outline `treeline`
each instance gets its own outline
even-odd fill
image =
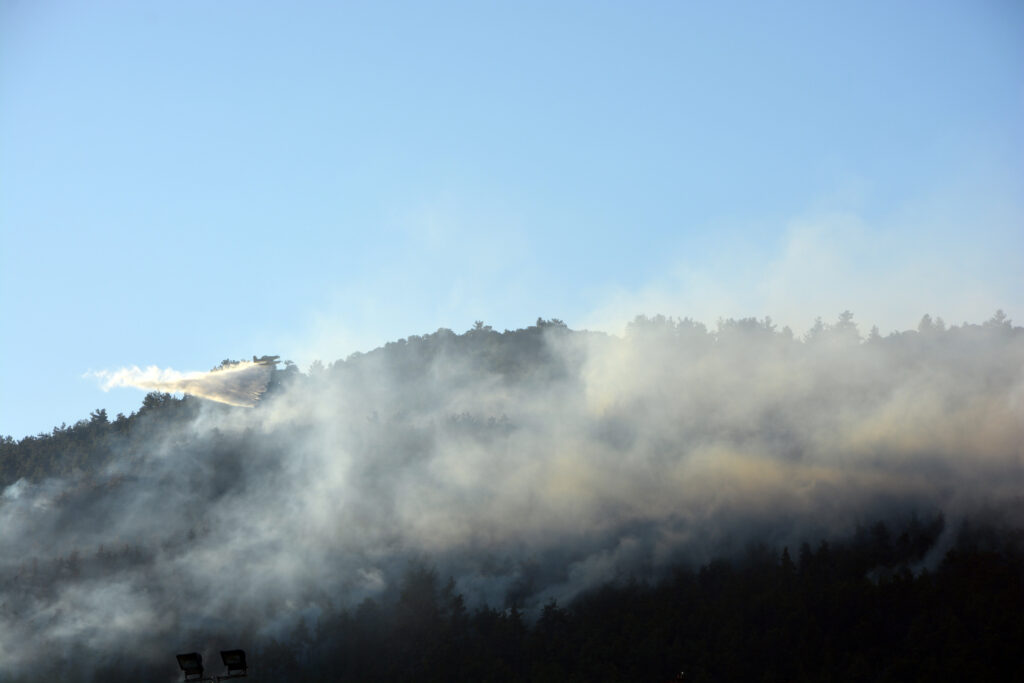
[[[604,334],[570,330],[562,320],[539,318],[531,327],[499,333],[480,321],[462,335],[445,328],[426,335],[414,335],[387,344],[368,353],[356,353],[327,365],[316,360],[305,375],[291,362],[273,373],[265,400],[300,382],[327,382],[339,386],[371,380],[408,388],[429,375],[436,362],[456,357],[469,383],[486,372],[512,384],[528,381],[544,384],[574,377],[586,351],[563,343],[555,354],[550,339],[606,339]],[[770,318],[721,319],[713,329],[690,319],[639,316],[627,327],[627,338],[641,344],[647,340],[677,350],[681,362],[692,362],[695,356],[720,352],[728,357],[740,343],[752,352],[759,348],[784,353],[787,357],[813,359],[819,347],[862,347],[865,354],[882,347],[889,357],[901,359],[908,365],[943,361],[943,348],[978,348],[979,364],[993,339],[1006,341],[1000,349],[1024,335],[1023,327],[1014,327],[1001,310],[985,323],[947,326],[942,319],[924,315],[917,329],[881,336],[876,327],[863,336],[847,310],[829,325],[819,318],[801,340],[788,327],[778,328]],[[22,478],[35,482],[48,477],[78,476],[99,470],[117,454],[146,447],[146,439],[163,428],[186,422],[197,414],[202,401],[187,397],[181,400],[165,393],[148,393],[138,412],[109,419],[106,409],[93,410],[89,418],[20,440],[0,435],[0,489]],[[224,367],[239,362],[227,358],[217,367]],[[428,404],[436,398],[423,394],[419,400]],[[415,405],[401,405],[395,410],[416,409]],[[409,403],[411,391],[399,398]],[[225,410],[207,403],[206,408]]]
[[[0,435],[0,490],[23,478],[34,483],[50,477],[86,476],[98,471],[115,457],[147,448],[152,437],[194,419],[203,404],[206,409],[226,411],[231,409],[187,396],[180,398],[162,392],[151,392],[145,396],[139,409],[127,416],[119,413],[113,420],[102,407],[72,425],[63,424],[49,432],[17,439],[9,435]],[[284,361],[285,367],[273,373],[265,398],[281,393],[296,382],[322,380],[329,377],[336,382],[348,381],[349,375],[383,358],[389,374],[405,382],[414,382],[429,373],[433,360],[450,354],[513,378],[549,372],[559,364],[545,345],[543,334],[553,331],[569,334],[590,334],[585,332],[571,332],[562,321],[537,319],[536,324],[527,328],[499,333],[480,322],[461,336],[446,328],[427,335],[415,335],[393,342],[367,353],[358,352],[326,366],[319,361],[313,363],[306,376],[290,361]],[[225,359],[213,370],[238,364],[237,360]]]
[[[157,432],[193,418],[199,410],[200,400],[187,397],[180,399],[168,394],[155,392],[146,395],[139,410],[128,416],[119,413],[112,421],[104,408],[92,412],[88,420],[81,420],[72,425],[63,424],[47,434],[43,433],[16,440],[9,436],[0,437],[0,490],[23,478],[34,483],[50,477],[86,478],[99,471],[116,457],[149,448],[151,439]]]

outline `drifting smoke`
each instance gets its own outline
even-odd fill
[[[343,605],[389,595],[410,559],[428,557],[471,603],[514,601],[528,610],[553,597],[563,602],[589,587],[622,577],[655,577],[680,561],[699,562],[756,541],[778,546],[852,530],[860,521],[942,509],[950,520],[993,504],[1019,510],[1024,484],[1024,332],[998,317],[989,323],[947,329],[928,320],[919,330],[861,342],[849,316],[799,341],[763,320],[722,321],[715,331],[688,320],[638,319],[624,338],[569,330],[553,323],[501,335],[484,327],[458,336],[446,330],[404,340],[309,373],[277,371],[272,388],[252,411],[187,400],[136,417],[99,479],[17,482],[0,495],[0,586],[0,667],[25,672],[55,652],[85,647],[95,663],[126,648],[161,660],[212,632],[257,637],[279,637],[300,622],[314,622],[324,600]],[[133,370],[109,375],[106,383],[190,394],[250,406],[272,369],[248,364],[241,368],[189,375]]]
[[[273,371],[273,366],[265,363],[242,362],[208,372],[181,373],[170,369],[161,369],[153,365],[143,370],[136,367],[126,368],[113,372],[103,371],[94,374],[103,381],[103,389],[108,390],[115,387],[133,387],[150,391],[173,393],[182,393],[240,407],[254,407],[264,392]]]

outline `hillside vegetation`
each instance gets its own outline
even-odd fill
[[[232,407],[188,396],[149,393],[136,413],[110,418],[104,409],[46,434],[0,442],[0,681],[172,680],[175,652],[203,651],[212,673],[218,649],[244,647],[249,654],[252,681],[407,680],[664,681],[683,670],[692,681],[1024,680],[1019,644],[1024,636],[1024,331],[999,314],[981,325],[948,326],[925,315],[916,331],[862,335],[848,313],[800,338],[766,320],[722,320],[712,329],[688,319],[637,318],[623,337],[571,330],[558,319],[500,333],[479,322],[462,335],[442,329],[327,364],[277,369],[256,408]]]

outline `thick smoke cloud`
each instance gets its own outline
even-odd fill
[[[614,579],[655,577],[676,562],[700,562],[755,542],[779,545],[851,531],[856,523],[941,509],[951,521],[986,506],[1019,503],[1024,489],[1024,331],[1001,319],[947,330],[927,319],[919,331],[860,341],[849,317],[798,340],[762,320],[723,321],[713,331],[689,320],[638,319],[623,339],[549,324],[502,335],[483,327],[458,336],[444,330],[303,373],[278,371],[262,401],[251,411],[187,399],[162,413],[142,414],[101,477],[14,483],[0,497],[0,572],[23,588],[0,597],[0,660],[8,671],[24,672],[45,658],[44,648],[87,648],[101,664],[127,647],[158,659],[191,648],[210,634],[224,634],[224,644],[285,634],[300,621],[314,622],[321,607],[387,596],[410,561],[431,561],[470,601],[515,602],[528,610],[553,597],[563,602],[589,587]],[[136,373],[130,384],[224,398],[225,388],[210,389],[212,375],[144,380]],[[223,378],[263,371],[251,365]],[[44,585],[31,577],[57,576]]]
[[[254,407],[265,390],[274,366],[262,363],[242,362],[208,372],[181,373],[170,369],[161,369],[153,365],[143,370],[136,367],[126,368],[116,371],[102,371],[94,374],[101,380],[104,391],[116,387],[133,387],[150,391],[187,394],[239,407]]]

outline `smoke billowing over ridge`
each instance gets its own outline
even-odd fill
[[[114,371],[102,371],[94,374],[101,380],[104,391],[116,387],[133,387],[150,391],[173,393],[183,393],[239,407],[252,407],[256,405],[266,388],[273,370],[273,365],[255,362],[242,362],[208,372],[195,372],[183,373],[151,366],[143,370],[135,366]]]
[[[0,615],[0,662],[16,672],[36,664],[47,647],[87,646],[100,657],[128,644],[162,658],[208,631],[276,636],[302,620],[315,620],[325,595],[341,605],[386,595],[410,560],[426,558],[471,601],[536,607],[551,597],[564,602],[588,587],[625,577],[651,578],[679,562],[699,562],[756,541],[775,546],[850,531],[861,520],[942,510],[953,519],[986,506],[1018,504],[1024,491],[1024,330],[1002,319],[949,329],[926,318],[919,330],[861,340],[849,315],[798,340],[764,320],[723,320],[714,331],[690,320],[637,319],[624,338],[570,330],[554,321],[502,335],[482,325],[460,336],[445,329],[302,373],[256,366],[188,376],[136,370],[107,376],[108,383],[179,392],[246,406],[237,388],[271,382],[255,410],[243,410],[188,399],[155,403],[124,426],[96,425],[111,458],[94,476],[15,482],[0,497],[0,572],[5,578]]]

